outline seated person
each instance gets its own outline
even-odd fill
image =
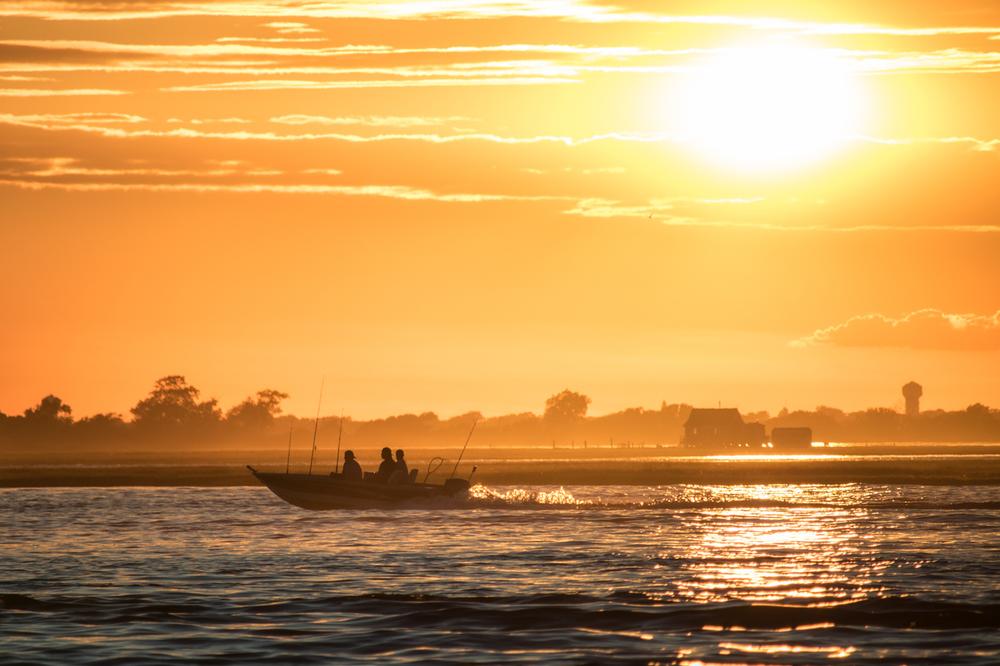
[[[356,461],[354,452],[349,450],[344,453],[344,462],[341,477],[347,481],[360,482],[363,476],[362,469],[358,462]]]
[[[388,447],[384,447],[381,451],[381,456],[382,460],[376,474],[376,481],[382,483],[388,483],[396,469],[396,465],[392,457],[392,450]]]
[[[395,469],[390,478],[390,483],[395,484],[404,484],[410,482],[409,472],[407,464],[404,458],[404,451],[400,448],[396,453]]]

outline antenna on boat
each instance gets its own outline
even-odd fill
[[[452,473],[449,478],[450,479],[454,477],[457,472],[458,467],[465,452],[474,431],[478,423],[479,417],[477,416],[468,435],[459,457],[456,463]]]
[[[292,436],[294,427],[294,421],[290,421],[289,437],[288,442],[288,451],[286,459],[286,474],[290,473],[289,472],[290,462],[290,456],[292,440]]]
[[[339,474],[339,463],[341,447],[341,443],[343,427],[343,409],[342,409],[340,417],[338,436],[337,449],[337,453],[335,467],[335,474]]]
[[[325,384],[325,375],[321,382],[321,388],[320,390],[316,416],[314,424],[314,430],[312,444],[312,449],[308,474],[310,475],[313,467],[313,462],[316,450],[316,445],[320,412],[322,401],[323,392]]]

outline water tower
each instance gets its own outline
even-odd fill
[[[902,391],[906,404],[905,410],[908,417],[918,417],[920,410],[920,399],[922,395],[922,385],[912,381],[902,386]]]

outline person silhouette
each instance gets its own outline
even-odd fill
[[[376,481],[382,483],[388,483],[396,468],[396,464],[393,459],[392,454],[392,450],[386,446],[381,451],[381,456],[382,460],[376,474]]]
[[[344,480],[358,482],[362,481],[363,476],[362,469],[358,462],[356,461],[354,452],[351,450],[346,450],[344,456],[344,462],[341,476]]]
[[[404,457],[404,451],[399,448],[396,452],[395,470],[390,481],[392,483],[409,483],[409,472],[407,464]]]

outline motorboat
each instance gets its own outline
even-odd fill
[[[247,465],[251,473],[281,499],[297,507],[312,510],[418,507],[430,501],[445,499],[461,499],[467,496],[470,485],[468,480],[460,478],[449,478],[440,484],[412,482],[397,484],[380,483],[371,478],[360,481],[349,481],[336,474],[326,475],[280,472],[263,472]]]

